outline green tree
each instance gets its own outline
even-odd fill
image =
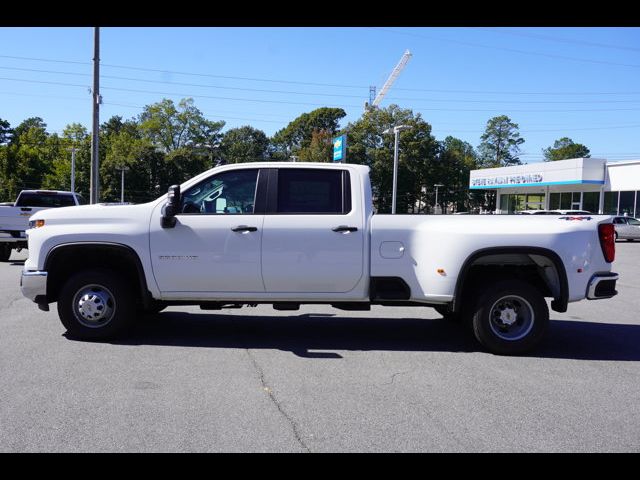
[[[478,148],[480,155],[481,165],[484,167],[499,167],[522,164],[518,157],[520,151],[520,145],[526,141],[520,137],[518,124],[512,122],[508,116],[503,115],[492,118],[488,120],[484,134],[481,137],[481,143]]]
[[[438,161],[437,161],[432,184],[440,184],[444,185],[439,189],[438,202],[445,211],[449,205],[454,204],[456,211],[467,211],[473,209],[475,201],[469,190],[469,178],[471,170],[478,168],[478,156],[472,145],[449,135],[445,140],[439,143]],[[434,198],[429,200],[436,201]]]
[[[222,138],[220,145],[220,150],[222,157],[226,163],[238,163],[264,161],[268,159],[269,139],[263,131],[249,126],[238,127],[227,131]]]
[[[590,158],[590,150],[583,144],[576,143],[571,139],[567,137],[563,137],[554,142],[553,146],[542,150],[544,155],[545,161],[553,161],[576,158]]]
[[[49,138],[48,147],[51,157],[49,169],[43,176],[42,183],[43,188],[59,190],[71,190],[71,168],[72,148],[76,149],[75,162],[75,191],[88,198],[90,187],[91,143],[91,136],[86,127],[78,123],[73,123],[65,126],[61,138],[54,134]]]
[[[177,108],[172,100],[164,99],[160,102],[146,106],[139,118],[139,125],[144,137],[163,153],[165,162],[163,169],[164,173],[170,178],[172,183],[179,183],[213,166],[208,158],[202,155],[202,147],[209,149],[220,143],[222,135],[220,132],[224,125],[224,121],[215,122],[206,119],[200,110],[195,107],[193,99],[187,98],[180,101]]]
[[[43,177],[49,169],[52,159],[52,150],[48,148],[49,136],[46,130],[46,125],[40,117],[30,117],[16,127],[3,155],[0,159],[0,173],[3,201],[9,201],[15,199],[20,190],[25,189],[40,188]]]
[[[312,137],[309,146],[300,149],[298,153],[299,161],[306,162],[333,162],[333,141],[334,136],[331,132],[324,130],[312,131]]]
[[[382,132],[397,125],[406,125],[412,128],[400,132],[398,180],[397,213],[417,211],[422,195],[423,187],[433,182],[438,145],[431,133],[431,125],[424,121],[419,113],[415,115],[411,109],[403,109],[396,105],[391,105],[386,108],[374,109],[365,113],[361,118],[347,126],[346,131],[348,138],[347,162],[368,165],[371,169],[371,179],[376,209],[380,212],[391,212],[394,138],[393,133],[386,134]]]
[[[111,135],[104,161],[101,163],[102,195],[106,201],[119,201],[121,197],[121,168],[129,169],[125,172],[125,201],[137,203],[142,203],[152,200],[165,192],[169,182],[168,173],[164,168],[165,164],[164,155],[155,148],[148,139],[142,137],[134,132],[122,129],[119,133]]]
[[[181,99],[177,107],[171,99],[164,99],[160,102],[145,106],[143,112],[139,118],[140,127],[146,136],[159,148],[167,153],[186,148],[193,144],[204,143],[214,144],[219,142],[221,138],[220,131],[224,125],[224,121],[215,122],[206,119],[200,110],[196,108],[192,98]]]
[[[14,131],[10,128],[10,122],[6,120],[0,119],[0,145],[3,145],[9,142]]]
[[[284,128],[275,133],[271,140],[272,148],[271,156],[275,160],[288,160],[291,155],[300,156],[300,150],[310,147],[313,137],[313,133],[325,132],[324,134],[335,135],[338,130],[340,119],[346,116],[346,112],[340,108],[336,108],[322,107],[311,112],[302,114],[291,122]]]

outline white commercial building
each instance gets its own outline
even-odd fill
[[[495,213],[514,213],[522,210],[545,209],[576,209],[605,214],[635,216],[640,214],[640,160],[610,162],[604,159],[586,158],[573,159],[497,168],[480,169],[471,171],[469,187],[473,190],[495,190],[497,194]]]

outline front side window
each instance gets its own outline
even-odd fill
[[[278,176],[277,199],[277,213],[300,214],[347,214],[351,209],[351,197],[349,175],[348,171],[336,170],[306,169],[294,169],[284,168],[279,170]]]
[[[628,220],[627,220],[629,225],[640,226],[640,222],[638,219],[634,218],[628,218]]]
[[[182,194],[181,205],[181,212],[185,214],[253,214],[259,169],[246,169],[224,172],[211,177],[188,189]]]

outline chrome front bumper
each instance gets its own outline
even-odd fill
[[[619,277],[617,273],[603,273],[601,274],[595,274],[589,282],[587,289],[587,299],[596,299],[611,298],[619,293],[614,288]]]
[[[47,277],[48,273],[43,271],[27,271],[23,270],[20,283],[22,294],[27,298],[39,304],[46,303],[46,295]]]

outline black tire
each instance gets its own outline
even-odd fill
[[[59,317],[70,336],[82,340],[108,340],[123,334],[130,325],[135,317],[135,298],[130,287],[123,277],[116,272],[108,270],[97,269],[82,271],[75,274],[65,283],[61,290],[57,305]]]
[[[486,287],[480,294],[470,317],[473,334],[483,347],[494,354],[509,355],[516,355],[528,352],[535,348],[543,338],[549,325],[549,311],[544,297],[535,287],[521,280],[514,279],[502,282]]]
[[[0,245],[0,262],[4,262],[8,261],[11,255],[12,251],[12,249],[11,245],[7,244],[4,244]]]

